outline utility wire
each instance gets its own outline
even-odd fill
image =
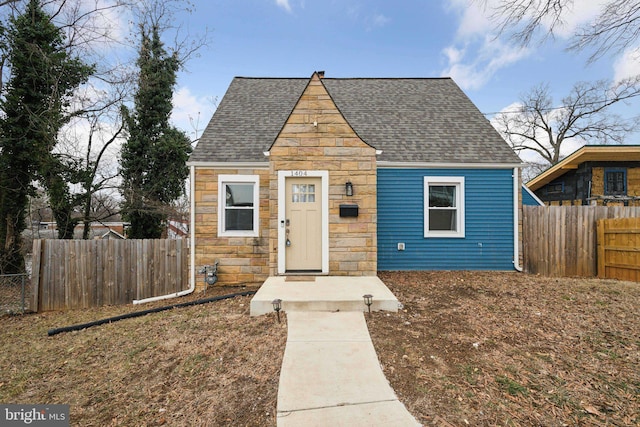
[[[595,101],[585,102],[570,106],[565,105],[561,106],[541,108],[527,107],[523,107],[517,110],[513,111],[502,111],[482,113],[485,116],[490,116],[498,114],[519,114],[539,111],[542,112],[547,112],[571,108],[575,110],[581,108],[608,103],[611,100],[599,100]],[[618,100],[623,100],[635,97],[640,95],[640,93],[634,95],[621,98]]]

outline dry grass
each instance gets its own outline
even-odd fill
[[[562,426],[566,425],[621,426],[640,425],[640,285],[635,283],[586,279],[554,279],[514,273],[423,272],[419,273],[382,273],[381,278],[404,304],[404,309],[397,316],[378,313],[369,318],[369,328],[385,373],[399,397],[413,414],[425,425],[465,425]]]
[[[142,309],[138,306],[111,307],[63,313],[49,313],[2,318],[0,365],[0,402],[17,403],[70,404],[72,424],[81,426],[202,425],[262,426],[275,425],[276,393],[286,334],[286,322],[278,325],[272,315],[252,319],[248,314],[250,296],[184,308],[180,308],[69,333],[47,337],[48,329],[100,319]],[[240,291],[236,289],[215,288],[214,292],[225,294]],[[155,305],[168,305],[166,301]]]
[[[624,282],[577,279],[552,279],[513,273],[426,272],[416,273],[401,272],[380,275],[406,307],[396,314],[378,312],[366,317],[384,371],[403,403],[425,425],[449,426],[482,425],[560,426],[565,425],[623,426],[640,424],[640,314],[640,285]],[[248,316],[250,296],[177,309],[47,338],[47,329],[105,318],[141,308],[129,306],[0,318],[0,365],[0,403],[70,403],[73,426],[143,425],[264,426],[275,425],[277,386],[286,336],[286,318],[278,325],[273,315],[252,318]],[[240,290],[217,287],[212,292],[222,294]]]

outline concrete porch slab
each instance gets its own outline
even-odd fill
[[[287,276],[275,276],[267,279],[252,299],[250,306],[250,316],[256,316],[273,312],[272,301],[278,298],[282,300],[282,310],[286,312],[297,311],[366,311],[368,307],[364,305],[363,295],[368,294],[373,295],[372,311],[382,311],[398,312],[398,300],[380,279],[375,276],[352,277],[340,276],[315,276],[313,281],[307,277],[293,280]]]

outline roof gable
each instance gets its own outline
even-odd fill
[[[318,137],[318,132],[325,135],[328,127],[336,127],[343,125],[344,134],[340,135],[333,131],[332,135],[347,138],[358,136],[335,103],[323,82],[323,79],[316,71],[308,82],[299,98],[273,143],[269,148],[268,152],[276,145],[281,137],[294,138],[298,136],[307,137]],[[371,146],[360,139],[361,143]]]
[[[443,163],[499,163],[518,164],[522,162],[470,100],[450,78],[385,79],[375,78],[340,79],[322,78],[322,83],[345,119],[364,142],[382,151],[378,161],[397,162]],[[310,80],[303,79],[235,78],[202,136],[190,159],[191,162],[205,161],[214,162],[250,162],[265,161],[263,153],[270,148]]]

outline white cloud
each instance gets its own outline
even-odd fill
[[[291,13],[292,11],[291,4],[290,6],[289,0],[276,0],[276,4],[283,9],[288,12]]]
[[[458,29],[458,36],[463,37],[469,36],[475,34],[483,34],[495,31],[497,23],[490,18],[496,13],[496,8],[503,6],[504,0],[496,0],[476,1],[470,2],[467,0],[447,0],[446,8],[460,15],[461,19]],[[585,24],[597,16],[605,3],[612,0],[581,0],[574,2],[566,2],[561,18],[562,24],[554,29],[556,36],[562,38],[569,38],[579,26]],[[548,19],[542,21],[542,28],[549,29],[552,21]]]
[[[442,75],[451,77],[464,89],[478,89],[485,85],[493,76],[496,72],[528,56],[531,51],[527,48],[507,45],[500,40],[486,34],[480,43],[479,49],[476,42],[466,43],[464,48],[449,46],[442,50],[447,59],[447,67],[443,70]],[[474,49],[472,55],[467,53]]]
[[[445,8],[448,12],[457,15],[458,24],[455,40],[442,51],[447,60],[447,64],[441,75],[452,76],[464,89],[478,89],[487,83],[496,72],[517,62],[529,56],[534,48],[523,48],[509,41],[508,36],[498,37],[497,30],[497,23],[490,18],[495,11],[495,7],[501,4],[504,0],[487,0],[487,2],[462,0],[446,0]],[[569,5],[562,17],[563,25],[555,28],[556,37],[568,38],[578,26],[585,24],[597,16],[602,6],[607,0],[582,0]],[[548,28],[550,22],[543,22],[543,27]]]
[[[345,15],[358,24],[364,26],[365,30],[369,31],[386,26],[393,20],[383,13],[365,7],[361,4],[345,4]]]
[[[199,97],[195,95],[185,86],[174,92],[173,101],[174,106],[171,118],[174,125],[186,132],[191,140],[195,140],[200,137],[210,118],[215,108],[213,101],[205,97]]]
[[[618,82],[626,78],[640,75],[640,45],[639,47],[631,48],[624,51],[621,57],[616,60],[613,66],[614,76],[614,81]]]
[[[446,4],[446,9],[460,16],[457,32],[457,38],[464,39],[478,35],[484,35],[491,32],[495,26],[488,17],[488,13],[480,6],[480,1],[471,3],[467,0],[448,0],[448,4]]]
[[[447,64],[441,74],[452,77],[463,89],[478,89],[485,85],[493,76],[498,71],[524,58],[530,54],[530,49],[508,44],[494,34],[495,26],[488,17],[490,12],[491,1],[486,10],[481,7],[480,2],[474,2],[470,4],[467,0],[449,0],[445,5],[447,10],[457,15],[459,20],[455,41],[441,51],[447,59]]]
[[[453,46],[449,46],[444,49],[443,48],[443,52],[447,58],[449,64],[456,64],[463,60],[464,54],[465,54],[464,49],[459,49]]]
[[[380,13],[375,13],[371,19],[372,26],[375,27],[382,27],[389,23],[390,22],[390,18],[389,18],[384,15]]]

